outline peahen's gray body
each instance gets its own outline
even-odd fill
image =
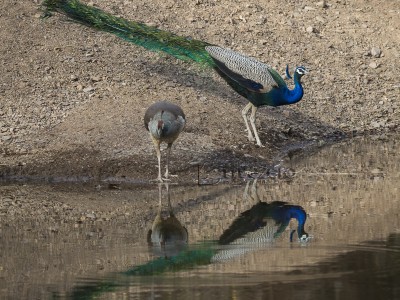
[[[163,179],[161,175],[161,158],[160,145],[163,141],[168,144],[167,149],[167,157],[165,179],[168,179],[169,175],[169,163],[171,148],[173,143],[178,137],[182,130],[184,129],[186,121],[184,112],[180,107],[172,103],[165,101],[160,101],[152,105],[146,110],[144,118],[144,126],[149,132],[155,147],[158,161],[158,175],[157,180],[161,182]]]

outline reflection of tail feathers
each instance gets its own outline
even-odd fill
[[[154,275],[163,273],[168,272],[175,272],[185,270],[189,270],[195,267],[203,265],[207,265],[211,263],[211,259],[215,253],[215,250],[211,247],[206,247],[203,249],[187,250],[183,251],[177,255],[168,258],[162,257],[158,258],[143,265],[137,266],[125,272],[126,275],[139,276]]]
[[[272,245],[267,241],[263,241],[262,243],[246,244],[248,243],[242,244],[236,244],[220,250],[212,257],[211,262],[215,263],[220,262],[226,261],[237,258],[246,254],[250,252],[256,251],[258,249],[263,249],[270,245]]]

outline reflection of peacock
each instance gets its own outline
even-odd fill
[[[268,65],[229,49],[224,48],[201,41],[178,36],[169,32],[111,15],[99,9],[85,5],[76,0],[44,0],[43,4],[49,11],[57,11],[85,25],[104,31],[112,33],[128,41],[146,48],[152,51],[162,51],[182,60],[191,60],[214,69],[237,93],[246,98],[249,102],[242,111],[242,116],[245,122],[249,140],[254,142],[254,137],[258,145],[262,147],[255,125],[256,112],[258,107],[265,105],[276,106],[292,104],[301,100],[303,96],[303,90],[300,79],[308,71],[302,66],[296,68],[294,74],[294,89],[290,91],[280,75]],[[248,124],[247,114],[251,108],[250,123],[254,132],[254,136]],[[287,68],[286,73],[291,79]]]
[[[289,224],[290,220],[294,217],[298,222],[298,239],[303,242],[308,240],[308,234],[304,231],[304,227],[306,219],[306,214],[301,206],[291,205],[280,201],[276,201],[271,203],[259,202],[236,218],[229,228],[223,232],[218,241],[220,245],[229,245],[230,247],[217,252],[213,257],[211,261],[221,261],[233,258],[254,250],[260,247],[264,247],[271,244],[277,238],[281,235]],[[293,230],[290,236],[291,242],[294,231]]]

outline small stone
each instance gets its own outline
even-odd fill
[[[77,87],[76,87],[78,91],[82,91],[83,89],[83,85],[82,84],[78,84]]]
[[[70,75],[70,80],[73,81],[77,81],[78,79],[79,78],[75,75]]]
[[[86,218],[94,220],[92,219],[96,219],[96,217],[94,213],[87,213],[86,216]]]
[[[370,68],[375,69],[379,66],[376,62],[371,62],[369,65]]]
[[[376,47],[372,47],[370,51],[371,55],[374,57],[378,58],[381,56],[381,52],[382,53],[380,48]]]
[[[376,169],[372,169],[371,172],[373,174],[378,174],[382,173],[382,170],[378,168],[374,168]]]
[[[310,26],[306,28],[306,32],[311,33],[315,32],[315,28],[314,28],[311,26]]]
[[[91,92],[95,90],[95,88],[91,86],[84,88],[83,91],[84,92],[86,93]]]
[[[101,77],[99,76],[92,76],[91,79],[94,83],[95,82],[101,81]]]
[[[12,136],[8,135],[5,135],[1,137],[1,140],[4,141],[8,141],[12,139]]]

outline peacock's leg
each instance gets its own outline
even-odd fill
[[[257,107],[253,105],[252,104],[252,109],[250,117],[250,122],[253,129],[254,133],[257,143],[258,146],[263,147],[263,146],[258,135],[258,134],[255,123],[256,117]]]
[[[247,114],[250,109],[253,105],[253,104],[249,102],[244,108],[242,111],[242,116],[244,120],[246,126],[246,130],[248,133],[248,137],[249,141],[254,142],[254,140],[255,140],[250,128],[250,127],[247,120]]]

